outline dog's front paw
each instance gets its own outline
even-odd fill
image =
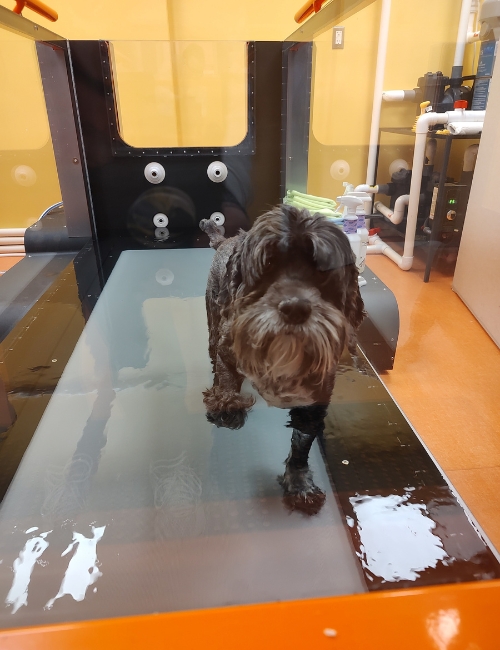
[[[243,427],[247,418],[247,412],[241,408],[240,410],[225,411],[213,412],[207,411],[206,417],[209,422],[216,425],[218,427],[223,427],[235,430],[239,429]]]
[[[203,392],[204,399],[204,403],[207,409],[207,420],[219,427],[223,427],[231,429],[240,429],[245,423],[247,416],[247,411],[255,404],[255,399],[251,396],[243,396],[238,393],[225,391],[219,386],[215,386]]]
[[[312,473],[307,465],[302,468],[295,468],[287,466],[283,476],[278,476],[278,481],[283,488],[284,492],[283,503],[291,511],[297,510],[309,515],[315,515],[320,511],[324,504],[326,497],[325,493],[318,487],[314,484]]]

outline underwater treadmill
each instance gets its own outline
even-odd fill
[[[323,507],[313,516],[287,509],[279,482],[290,445],[287,411],[269,407],[259,396],[241,431],[217,428],[207,421],[202,393],[212,382],[204,292],[213,253],[197,222],[222,212],[227,236],[249,227],[257,215],[279,202],[290,182],[299,188],[307,180],[310,92],[291,92],[311,79],[312,43],[243,43],[248,70],[247,136],[238,144],[225,147],[133,147],[121,138],[111,43],[104,41],[64,41],[43,31],[36,45],[64,204],[64,229],[80,244],[71,252],[39,250],[19,268],[50,269],[50,282],[34,269],[0,277],[0,289],[12,279],[0,349],[0,497],[0,646],[60,648],[150,645],[161,642],[177,648],[213,647],[295,647],[298,642],[325,649],[337,634],[345,649],[377,635],[394,617],[426,637],[414,620],[461,609],[465,628],[481,608],[490,612],[488,596],[500,577],[499,558],[383,384],[380,373],[392,367],[398,333],[398,309],[391,291],[367,268],[362,293],[369,314],[361,330],[358,358],[343,357],[321,439],[315,441],[309,458],[316,484],[327,494]],[[206,166],[223,160],[228,172],[227,182],[211,182]],[[166,180],[148,180],[144,167],[161,162]],[[167,232],[153,220],[158,214],[170,216]],[[8,16],[20,34],[24,25]]]
[[[314,443],[310,461],[317,485],[327,493],[326,503],[315,517],[286,510],[277,477],[288,454],[290,439],[286,410],[270,408],[259,398],[240,431],[218,429],[207,421],[201,393],[211,382],[204,291],[213,250],[205,249],[122,251],[85,325],[72,262],[37,308],[52,311],[53,327],[58,330],[58,318],[66,323],[58,351],[47,349],[39,367],[16,371],[37,377],[31,386],[8,394],[19,416],[0,447],[0,466],[15,456],[14,440],[45,405],[45,409],[3,499],[0,510],[0,593],[6,606],[0,612],[0,627],[7,628],[228,606],[314,598],[500,577],[500,565],[364,355],[356,363],[346,357],[341,365],[322,441]],[[23,350],[36,345],[38,331],[29,331],[21,321],[11,340],[21,337]],[[49,396],[41,388],[49,385],[54,366],[62,362],[62,371]],[[65,322],[72,302],[73,326]],[[67,362],[58,357],[73,347]],[[67,296],[57,297],[61,284]]]

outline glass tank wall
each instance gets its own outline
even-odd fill
[[[423,10],[410,18],[401,3],[352,3],[344,13],[333,2],[285,41],[60,40],[48,34],[34,42],[5,10],[2,15],[0,83],[11,101],[2,103],[0,253],[6,267],[0,279],[0,597],[4,603],[0,625],[5,628],[141,614],[284,601],[500,578],[498,523],[477,497],[498,471],[498,423],[494,393],[500,372],[495,284],[479,280],[478,250],[486,244],[480,215],[486,214],[494,233],[499,226],[491,174],[498,170],[497,125],[491,115],[500,100],[500,76],[492,77],[486,109],[471,109],[485,99],[475,72],[489,81],[484,43],[495,42],[495,32],[478,35],[479,17],[466,15],[458,38],[460,12],[453,2],[441,3],[429,21]],[[240,430],[225,428],[208,415],[203,393],[213,384],[205,294],[214,255],[202,219],[216,225],[220,237],[245,236],[259,216],[280,203],[315,213],[345,242],[344,194],[358,200],[358,224],[348,239],[359,271],[359,291],[366,310],[354,356],[345,349],[336,367],[335,389],[308,460],[318,498],[312,508],[299,508],[284,487],[296,414],[269,405],[246,376],[242,391],[256,400]],[[491,270],[498,268],[498,254],[491,252]],[[424,44],[420,22],[428,27]]]

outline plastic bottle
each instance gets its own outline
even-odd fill
[[[358,266],[359,273],[363,273],[365,269],[365,265],[367,252],[367,248],[369,239],[369,232],[366,226],[365,219],[365,214],[362,215],[358,215],[357,233],[360,237],[360,262]],[[361,224],[361,228],[360,225],[360,219],[362,219]]]
[[[345,195],[336,198],[345,208],[343,230],[350,242],[353,251],[356,257],[356,264],[359,271],[361,263],[361,236],[357,233],[358,216],[356,213],[356,209],[358,206],[362,206],[363,202],[360,198],[349,195]],[[365,249],[365,256],[366,254],[366,247]]]
[[[363,205],[358,207],[356,210],[357,214],[363,216],[359,223],[358,228],[366,227],[366,215],[369,215],[371,212],[372,203],[373,199],[373,195],[367,192],[363,191],[351,191],[347,194],[362,199]]]
[[[366,222],[366,214],[367,206],[371,206],[372,197],[369,193],[360,191],[351,191],[348,196],[353,196],[361,200],[363,204],[356,206],[357,224],[357,233],[360,237],[360,260],[358,266],[359,272],[362,273],[365,268],[365,262],[366,258],[369,234]]]

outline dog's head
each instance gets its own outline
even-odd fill
[[[348,239],[340,229],[324,217],[284,205],[276,208],[258,218],[250,231],[241,234],[227,267],[227,286],[220,296],[231,323],[232,346],[240,371],[251,380],[262,395],[271,404],[282,406],[300,406],[316,401],[325,385],[330,384],[347,337],[351,338],[363,317],[363,304],[359,293],[355,260]]]

